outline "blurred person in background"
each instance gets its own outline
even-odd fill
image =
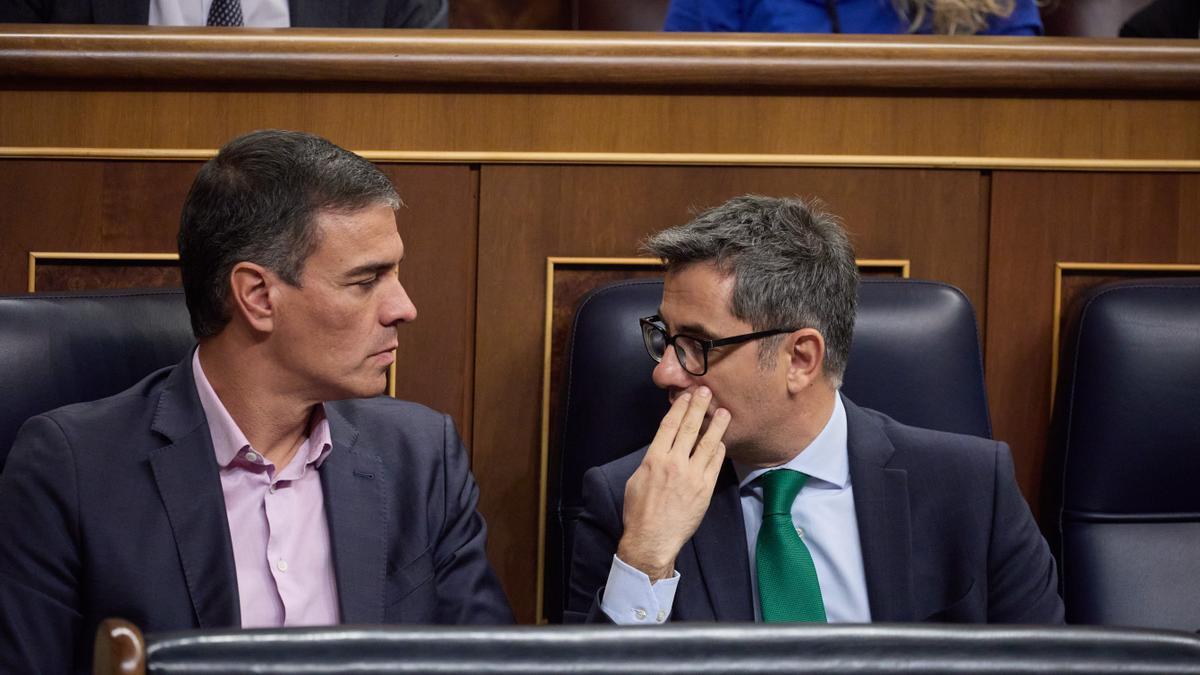
[[[446,28],[448,21],[448,0],[0,0],[0,23],[38,23],[203,26],[379,28]]]
[[[671,0],[664,30],[672,31],[906,34],[979,35],[1042,35],[1042,23],[1035,0]]]

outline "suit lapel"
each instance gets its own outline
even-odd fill
[[[173,534],[199,628],[221,628],[240,625],[240,609],[236,572],[218,467],[206,421],[196,392],[189,355],[168,377],[159,398],[152,430],[166,437],[171,443],[150,452],[150,464]]]
[[[849,465],[864,565],[869,603],[873,622],[904,622],[913,621],[911,530],[906,470],[886,468],[895,450],[878,423],[843,396],[847,417]]]
[[[708,511],[691,540],[704,586],[708,594],[715,620],[723,622],[754,622],[754,615],[748,558],[745,552],[745,527],[740,502],[737,476],[730,462],[726,461],[720,473]]]
[[[388,518],[387,478],[384,474],[382,458],[364,453],[355,446],[359,433],[338,411],[335,404],[325,404],[333,447],[320,469],[326,515],[329,527],[342,623],[378,624],[384,621],[384,577],[387,562]]]

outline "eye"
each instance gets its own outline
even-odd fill
[[[372,275],[371,277],[355,282],[355,285],[361,287],[366,288],[370,288],[376,285],[380,279],[379,275]]]

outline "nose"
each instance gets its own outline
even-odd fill
[[[381,306],[381,324],[389,326],[414,321],[417,316],[417,309],[400,281],[393,276],[394,287],[390,290]]]
[[[675,349],[667,348],[661,360],[652,371],[652,379],[656,386],[662,389],[674,389],[685,390],[693,384],[693,376],[684,369],[678,360]]]

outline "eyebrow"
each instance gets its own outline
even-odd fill
[[[344,278],[353,278],[365,275],[369,273],[373,273],[377,275],[383,274],[398,266],[400,261],[395,262],[370,262],[353,268],[344,274]]]
[[[674,333],[704,339],[714,339],[714,334],[707,328],[699,324],[683,324],[685,325],[674,326]],[[658,309],[657,314],[666,326],[668,321],[663,317],[661,306]]]

